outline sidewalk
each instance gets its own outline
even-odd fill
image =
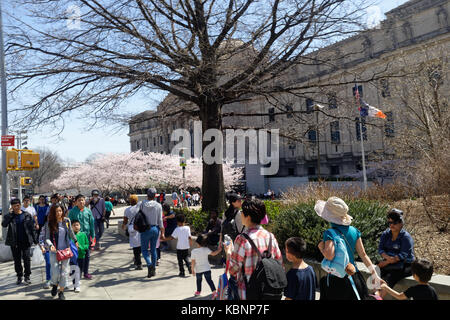
[[[133,260],[133,253],[129,246],[127,239],[117,233],[117,220],[111,220],[111,224],[102,237],[102,249],[98,251],[93,251],[91,256],[90,269],[93,280],[81,280],[81,292],[77,294],[73,291],[65,290],[65,296],[67,300],[187,300],[207,300],[211,299],[210,289],[205,280],[202,284],[202,295],[198,297],[193,297],[196,290],[196,279],[191,275],[184,278],[178,277],[179,270],[176,256],[176,252],[162,252],[160,263],[156,270],[156,276],[147,279],[147,269],[137,271],[132,268]],[[32,268],[31,285],[16,285],[16,276],[14,270],[13,262],[0,263],[0,300],[21,300],[54,299],[50,294],[50,289],[43,289],[43,280],[45,280],[45,269],[44,265]],[[212,279],[217,286],[219,276],[224,272],[223,268],[216,268],[212,267]],[[142,259],[144,266],[146,261]]]

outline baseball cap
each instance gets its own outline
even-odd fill
[[[99,195],[100,194],[98,190],[93,190],[91,194],[92,196],[97,195]]]
[[[147,191],[147,195],[151,197],[154,197],[156,195],[157,191],[155,188],[149,188]]]

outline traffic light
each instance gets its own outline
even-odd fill
[[[21,186],[25,186],[33,184],[32,183],[32,178],[30,177],[21,177]]]
[[[18,159],[18,151],[14,150],[8,150],[6,151],[7,167],[7,171],[13,170],[17,170],[19,162]]]
[[[39,163],[40,157],[39,153],[37,153],[30,151],[22,151],[21,156],[21,169],[26,170],[31,170],[35,168],[39,168]]]

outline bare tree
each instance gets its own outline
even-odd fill
[[[67,28],[68,8],[74,1],[56,0],[14,0],[21,7],[17,12],[28,12],[28,19],[16,19],[8,30],[9,79],[13,81],[12,94],[18,96],[20,90],[33,88],[38,99],[21,107],[21,119],[32,119],[29,115],[39,114],[39,123],[63,122],[65,114],[81,108],[96,120],[106,115],[111,118],[124,99],[140,92],[150,95],[153,89],[163,90],[184,101],[190,102],[195,108],[182,111],[198,116],[202,122],[203,132],[211,128],[222,129],[222,107],[246,99],[250,95],[270,96],[290,90],[275,81],[279,75],[297,65],[321,64],[332,61],[337,57],[329,57],[327,61],[313,60],[307,56],[310,52],[356,32],[367,1],[355,0],[268,0],[264,1],[244,0],[217,1],[213,0],[121,0],[114,1],[82,0],[77,2],[81,13],[79,19],[80,29]],[[222,164],[203,165],[204,210],[223,208],[224,202]],[[308,89],[312,84],[295,89]],[[203,142],[204,149],[208,142]]]
[[[33,193],[40,192],[47,192],[52,190],[50,186],[50,182],[54,180],[63,172],[64,168],[61,159],[57,153],[49,150],[45,148],[41,148],[33,151],[40,153],[40,167],[28,172],[27,175],[32,178],[32,187]]]
[[[389,143],[397,158],[402,159],[401,165],[396,167],[396,172],[407,177],[408,185],[414,193],[420,196],[426,213],[429,218],[439,231],[446,231],[450,222],[450,165],[450,121],[449,96],[450,88],[449,77],[448,47],[437,47],[432,50],[424,49],[413,55],[404,56],[398,60],[398,67],[408,69],[410,76],[406,76],[400,81],[391,81],[390,89],[392,98],[390,103],[395,104],[397,114],[395,127],[387,127],[395,136]]]

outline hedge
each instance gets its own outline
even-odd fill
[[[275,222],[272,230],[281,248],[284,248],[284,243],[288,238],[296,236],[303,238],[307,244],[307,251],[306,256],[320,261],[323,257],[317,247],[318,244],[322,239],[323,232],[330,227],[329,223],[324,220],[317,215],[314,210],[314,202],[308,203],[301,203],[287,207],[281,210]],[[378,258],[378,244],[381,234],[386,228],[386,214],[388,206],[379,202],[360,199],[361,200],[351,200],[346,202],[349,207],[349,213],[353,218],[352,225],[361,232],[361,236],[366,252],[374,263]]]

